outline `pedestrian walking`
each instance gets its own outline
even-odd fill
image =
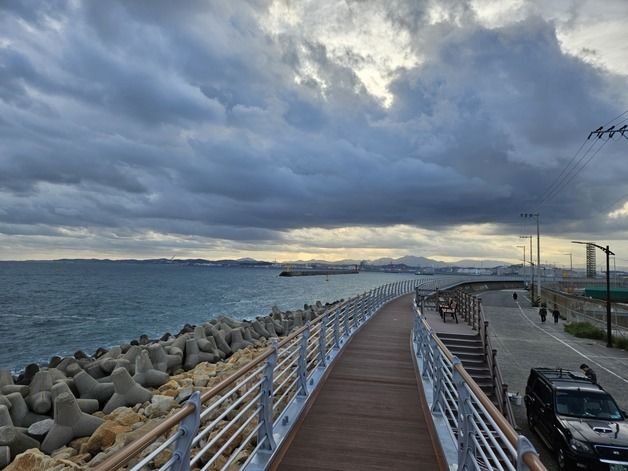
[[[544,323],[545,323],[547,315],[547,311],[546,304],[542,302],[541,307],[539,310],[539,314],[541,318],[541,322]]]
[[[518,296],[516,292],[513,292],[512,296],[514,301],[516,302],[518,298]]]
[[[554,323],[557,324],[560,316],[560,313],[558,309],[556,304],[554,304],[552,312]]]
[[[585,375],[592,383],[597,384],[597,378],[596,374],[593,369],[588,366],[588,365],[584,363],[580,365],[580,369],[583,370],[583,371]]]

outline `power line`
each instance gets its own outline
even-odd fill
[[[625,111],[590,133],[588,137],[584,139],[580,146],[569,161],[563,168],[560,173],[545,190],[541,196],[538,204],[537,209],[559,193],[585,168],[614,134],[618,133],[622,136],[627,139],[628,125],[619,128],[619,126],[628,120],[628,117],[626,117],[609,128],[604,130],[605,127],[628,114],[628,110]],[[608,139],[589,156],[590,153],[604,134],[608,134]],[[594,139],[583,154],[578,157],[587,142],[595,134],[599,139]]]
[[[565,173],[561,181],[556,184],[542,200],[539,204],[539,207],[562,191],[584,168],[599,151],[608,141],[608,139],[603,141],[602,145],[599,146],[588,160],[583,165],[582,163],[587,157],[599,141],[593,141],[584,154],[582,154],[578,160],[570,170]]]

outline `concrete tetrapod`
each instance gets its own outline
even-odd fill
[[[196,365],[202,362],[209,362],[216,363],[220,358],[212,353],[200,352],[197,342],[194,338],[191,338],[186,341],[186,348],[185,359],[183,367],[186,371],[193,369]]]
[[[31,448],[39,448],[39,442],[20,431],[14,427],[10,426],[0,426],[0,448],[5,446],[9,448],[11,456],[16,456]]]
[[[81,398],[94,399],[98,400],[101,406],[105,404],[111,397],[114,393],[114,387],[112,383],[100,383],[86,372],[80,372],[74,376],[74,383],[78,391]]]
[[[0,426],[14,426],[13,422],[9,413],[9,408],[5,405],[0,405]]]
[[[199,349],[203,352],[209,353],[213,353],[212,346],[206,336],[205,329],[203,326],[197,326],[194,330],[194,337],[197,343]]]
[[[95,412],[99,410],[99,401],[96,399],[81,398],[77,399],[77,403],[82,412],[90,414]],[[53,404],[57,397],[64,393],[71,394],[74,398],[74,395],[71,390],[67,383],[63,382],[55,383],[51,389]]]
[[[252,344],[251,343],[243,339],[243,328],[236,328],[231,331],[231,349],[235,352]]]
[[[118,407],[127,406],[131,406],[148,401],[152,398],[152,393],[135,382],[126,369],[122,368],[116,368],[111,375],[115,392],[103,409],[104,414],[109,414]]]
[[[136,358],[135,370],[136,372],[133,378],[136,382],[143,386],[156,388],[168,382],[170,377],[167,372],[160,371],[154,368],[149,356],[149,352],[143,349]]]
[[[13,378],[9,370],[5,368],[0,368],[0,394],[9,394],[14,392],[18,392],[25,396],[29,393],[29,387],[25,385],[18,385],[14,384]]]
[[[273,321],[269,319],[267,319],[265,323],[265,328],[269,333],[271,337],[277,337],[279,336],[277,332],[276,333],[275,325]]]
[[[219,349],[227,356],[231,354],[232,352],[224,337],[222,333],[212,325],[209,325],[208,328],[211,335],[214,339],[218,349]]]
[[[81,412],[75,398],[70,393],[61,393],[56,399],[54,405],[54,423],[41,445],[41,450],[49,454],[53,451],[64,446],[74,439],[91,435],[104,421],[103,419]]]
[[[7,407],[3,405],[0,408],[0,447],[5,446],[9,448],[11,456],[15,456],[30,448],[39,448],[39,442],[28,436],[19,429],[15,427],[10,417]]]
[[[52,406],[51,388],[53,383],[53,376],[50,371],[44,370],[37,372],[34,376],[32,381],[29,386],[30,392],[26,399],[27,403],[32,411],[39,414],[45,414],[51,410]]]
[[[8,395],[6,397],[12,405],[9,411],[13,424],[20,427],[28,427],[34,423],[48,418],[48,416],[37,414],[30,411],[24,399],[21,394],[16,392]]]
[[[6,467],[10,462],[10,450],[8,446],[0,446],[0,469],[2,469]]]
[[[168,354],[162,344],[156,343],[148,347],[149,356],[154,368],[160,371],[171,373],[181,366],[181,357],[177,355]]]

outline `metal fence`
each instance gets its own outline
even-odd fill
[[[461,280],[450,278],[425,280],[416,279],[400,281],[377,288],[331,307],[321,315],[279,340],[250,363],[202,394],[196,391],[184,406],[145,435],[93,467],[93,471],[110,471],[122,468],[137,471],[152,469],[177,471],[198,468],[203,471],[243,469],[249,471],[266,469],[274,458],[277,451],[298,421],[309,400],[350,338],[386,303],[400,296],[414,291],[418,285],[423,292],[458,284]],[[495,419],[490,413],[500,415],[497,410],[474,409],[470,398],[462,403],[471,407],[464,420],[486,432],[468,436],[471,440],[464,449],[484,449],[474,445],[475,441],[488,444],[497,443],[500,447],[495,453],[506,458],[512,455],[513,446],[499,437],[505,434],[499,428],[510,427],[504,419]],[[427,341],[431,336],[414,329],[415,349],[430,358],[424,378],[442,377],[440,385],[474,382],[463,370],[438,368],[439,364],[452,366],[445,354],[438,354],[438,339]],[[457,390],[441,385],[442,398],[436,407],[449,417],[455,417]],[[450,430],[454,435],[459,428],[456,421]],[[522,443],[518,450],[525,450],[526,441]],[[491,469],[515,469],[497,466]],[[476,390],[470,386],[465,386],[472,393]],[[542,470],[542,466],[530,469]]]
[[[152,469],[180,471],[195,467],[203,471],[235,469],[256,470],[265,469],[274,457],[275,452],[297,421],[309,397],[324,377],[326,372],[346,343],[382,305],[401,295],[412,292],[420,280],[415,279],[401,281],[376,288],[333,307],[279,341],[249,364],[201,395],[197,391],[182,408],[140,439],[132,443],[95,467],[94,471],[112,471],[127,465],[133,471]]]
[[[545,469],[539,458],[538,454],[527,438],[518,434],[465,370],[460,360],[452,355],[428,324],[419,307],[415,303],[416,315],[413,333],[413,346],[426,398],[431,411],[434,424],[450,469],[467,470],[527,470],[540,471]]]

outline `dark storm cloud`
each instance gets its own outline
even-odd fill
[[[56,227],[138,232],[147,231],[251,242],[280,240],[277,230],[313,227],[408,224],[429,228],[488,222],[519,225],[518,212],[531,210],[589,131],[626,108],[626,99],[615,90],[625,88],[625,79],[596,68],[562,52],[552,24],[536,16],[494,30],[479,26],[466,1],[452,1],[448,19],[433,25],[426,20],[426,4],[398,1],[381,8],[392,25],[408,35],[422,59],[418,66],[397,72],[390,88],[394,101],[389,109],[368,93],[354,70],[331,59],[325,44],[289,34],[270,35],[259,24],[267,2],[121,2],[34,2],[0,4],[0,232],[7,234],[56,234]],[[589,190],[565,192],[545,205],[549,232],[585,230],[583,221],[599,221],[601,201],[609,202],[621,197],[624,163],[618,163],[621,149],[611,142],[600,157],[615,163],[610,168],[592,167],[574,182]],[[622,222],[596,224],[598,230],[624,230]],[[347,63],[359,64],[373,59],[357,55],[345,58]],[[303,74],[309,63],[317,74]]]

